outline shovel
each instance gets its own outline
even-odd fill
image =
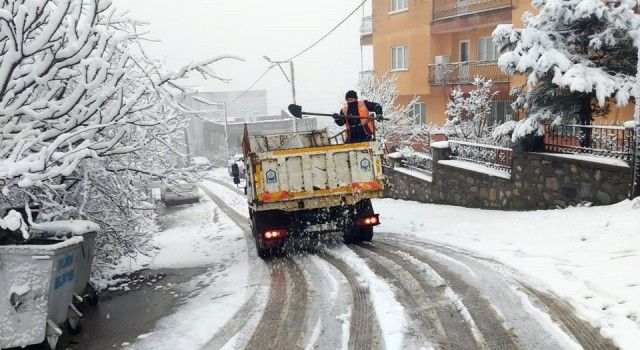
[[[321,113],[306,112],[302,111],[302,106],[294,104],[289,104],[288,109],[289,113],[296,118],[302,118],[303,115],[314,116],[320,116],[333,117],[333,114]],[[388,121],[390,119],[382,117],[382,115],[378,115],[374,117],[368,117],[362,118],[359,116],[354,116],[350,115],[346,118],[359,120],[364,119],[374,120],[380,122],[384,121]]]

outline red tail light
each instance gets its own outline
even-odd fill
[[[287,235],[287,231],[283,229],[271,229],[273,230],[268,230],[263,233],[263,235],[264,239],[269,240],[273,240],[282,238],[286,236]]]
[[[374,215],[361,218],[359,218],[355,223],[359,226],[376,226],[380,224],[379,216],[380,215],[376,214]]]

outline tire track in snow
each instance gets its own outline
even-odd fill
[[[446,281],[453,291],[461,297],[472,319],[476,321],[478,328],[483,336],[488,348],[493,349],[519,349],[516,337],[512,330],[506,329],[505,325],[505,321],[497,312],[489,300],[487,300],[477,288],[465,282],[463,278],[445,266],[429,257],[426,252],[414,246],[408,246],[414,242],[400,243],[397,240],[391,241],[387,239],[379,239],[377,244],[385,244],[393,249],[401,250],[411,255],[421,262],[429,266]]]
[[[305,330],[308,304],[308,285],[302,271],[296,262],[289,258],[284,259],[275,259],[265,264],[269,267],[270,289],[264,311],[249,340],[244,346],[237,341],[234,347],[250,349],[296,349],[305,346],[301,344]],[[204,347],[207,349],[220,348],[243,331],[243,325],[249,322],[255,315],[256,306],[259,301],[254,298],[250,298],[233,320],[233,324],[225,330],[223,339],[210,342]],[[253,241],[254,241],[248,219],[227,204],[219,197],[214,194],[209,188],[203,187],[203,189],[214,201],[237,225],[243,229],[252,260],[258,262],[255,264],[265,266],[262,259],[258,258]],[[213,179],[207,179],[211,182],[223,186],[241,196],[243,195],[223,182]],[[262,277],[266,280],[267,271],[264,271]]]
[[[245,329],[256,323],[252,321],[256,313],[262,313],[262,307],[261,303],[268,291],[269,282],[267,279],[267,268],[258,257],[252,241],[248,219],[244,217],[228,206],[222,199],[217,196],[208,188],[204,186],[199,186],[205,193],[222,211],[226,215],[238,226],[242,229],[247,245],[247,251],[250,257],[250,261],[254,262],[249,272],[249,281],[253,281],[257,286],[254,292],[245,302],[232,319],[219,330],[214,336],[202,349],[221,349],[232,340],[237,340],[238,335],[246,331]]]
[[[349,340],[348,345],[349,349],[361,350],[377,349],[381,348],[379,337],[379,326],[375,320],[376,316],[370,298],[369,289],[361,284],[356,273],[342,261],[324,252],[319,252],[317,255],[332,265],[342,273],[348,282],[352,293],[352,305],[350,321]]]
[[[350,306],[351,295],[348,282],[337,269],[326,261],[315,255],[311,254],[296,259],[303,271],[310,285],[309,292],[309,314],[307,322],[307,329],[314,330],[306,335],[305,350],[319,349],[341,349],[346,350],[349,337],[349,329],[348,310]]]
[[[398,254],[399,248],[375,242],[374,244],[363,244],[359,247],[355,247],[358,253],[377,260],[384,259],[393,264],[382,267],[387,271],[380,275],[388,279],[395,280],[397,288],[404,289],[406,296],[399,300],[412,305],[405,306],[406,309],[414,311],[411,315],[422,320],[422,329],[434,333],[430,323],[436,324],[439,338],[437,341],[441,349],[487,349],[484,338],[466,309],[460,300],[449,288],[440,277],[436,275],[429,279],[425,268],[430,268],[416,259],[402,256]],[[425,309],[424,303],[430,304],[429,309]],[[369,254],[361,254],[367,250]],[[374,264],[383,265],[379,261]],[[430,274],[436,274],[431,269]],[[428,313],[421,316],[420,313]],[[430,322],[430,318],[436,318]]]
[[[271,262],[271,289],[269,299],[262,317],[246,349],[297,349],[305,347],[302,343],[306,323],[307,311],[307,283],[299,266],[290,258],[275,261]]]
[[[564,325],[575,338],[582,347],[586,350],[610,350],[619,349],[610,340],[601,336],[599,331],[590,324],[576,316],[573,307],[564,301],[547,293],[541,292],[529,286],[522,284],[521,285],[526,293],[533,296],[545,305],[548,313],[551,318]]]
[[[574,308],[567,302],[549,292],[542,291],[534,287],[528,282],[526,277],[520,272],[494,259],[482,256],[475,253],[446,245],[435,244],[430,242],[421,242],[419,244],[430,249],[439,250],[449,254],[459,254],[467,257],[485,262],[495,269],[511,276],[518,287],[529,296],[533,298],[536,305],[541,304],[544,310],[559,327],[565,332],[574,337],[577,342],[586,350],[601,350],[618,349],[611,340],[602,336],[599,330],[586,321],[576,316]],[[384,242],[389,242],[385,238]]]

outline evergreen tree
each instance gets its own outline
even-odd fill
[[[634,11],[638,1],[625,0],[619,1],[580,0],[536,0],[531,3],[540,11],[538,15],[524,14],[525,29],[516,29],[509,25],[499,25],[493,33],[494,40],[501,51],[508,51],[501,55],[498,62],[502,70],[509,74],[528,74],[527,84],[514,91],[519,95],[513,108],[526,111],[529,116],[518,124],[513,135],[514,140],[533,134],[541,134],[541,122],[564,122],[589,124],[594,116],[606,114],[611,103],[623,106],[629,103],[632,95],[637,61],[634,32],[640,27],[640,18]]]

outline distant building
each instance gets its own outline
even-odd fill
[[[249,92],[235,91],[211,92],[200,92],[188,95],[184,103],[189,107],[195,110],[203,111],[203,118],[210,120],[224,120],[225,115],[223,105],[226,104],[226,113],[228,118],[235,118],[242,117],[251,120],[256,117],[268,115],[267,95],[265,90],[247,91]],[[204,101],[211,102],[213,105],[203,102]]]
[[[270,133],[284,133],[293,131],[293,119],[284,109],[280,115],[268,115],[266,91],[260,91],[249,91],[242,96],[242,92],[205,92],[189,95],[183,103],[191,109],[203,112],[196,116],[192,116],[187,132],[187,141],[188,153],[193,156],[204,156],[216,163],[226,165],[227,156],[227,144],[225,138],[225,104],[226,106],[226,117],[229,139],[228,151],[230,155],[240,153],[241,147],[241,140],[245,123],[249,128],[249,132],[253,134]],[[317,122],[315,118],[297,119],[298,131],[308,131],[317,129]]]
[[[246,123],[240,117],[234,120],[230,120],[227,126],[229,138],[229,152],[231,155],[241,153],[241,142],[245,123],[248,126],[249,133],[253,135],[293,132],[293,120],[286,111],[282,111],[281,115],[263,116],[256,117],[252,122]],[[227,146],[225,142],[225,126],[224,122],[214,122],[210,123],[206,123],[203,131],[210,145],[210,149],[215,149],[218,157],[225,154]],[[296,119],[298,131],[310,131],[318,129],[316,118]]]

